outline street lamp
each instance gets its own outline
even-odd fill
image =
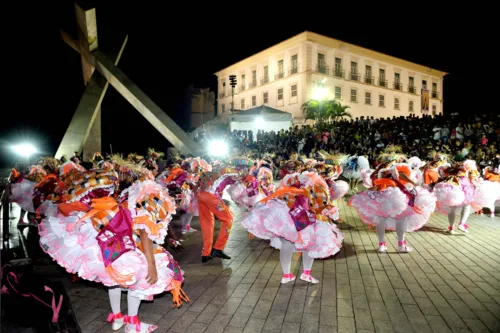
[[[233,115],[234,111],[234,90],[237,83],[236,75],[230,75],[229,77],[232,95],[231,108],[231,112]]]
[[[36,153],[36,149],[33,145],[26,143],[22,144],[20,144],[12,146],[12,150],[17,154],[28,159],[29,159],[29,157],[35,153]]]
[[[218,157],[222,157],[227,155],[229,151],[229,147],[228,147],[227,143],[221,140],[215,140],[210,142],[208,147],[209,153],[213,156]]]
[[[264,119],[261,117],[257,117],[255,120],[255,124],[257,127],[257,129],[262,129],[263,126],[264,128],[265,123]]]
[[[319,101],[324,99],[325,98],[326,98],[327,93],[327,89],[323,87],[316,87],[313,92],[313,99],[314,99]]]

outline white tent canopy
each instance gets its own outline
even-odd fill
[[[272,131],[288,130],[292,125],[292,114],[266,106],[261,106],[250,109],[239,111],[229,117],[230,131],[239,130],[243,130],[247,131],[252,130],[255,135],[259,130],[263,130],[267,132]]]

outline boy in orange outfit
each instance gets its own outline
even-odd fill
[[[230,209],[222,200],[222,195],[225,187],[236,182],[237,174],[226,174],[221,176],[218,172],[204,173],[200,178],[201,183],[201,187],[197,194],[199,215],[201,230],[203,239],[202,262],[205,263],[216,257],[223,259],[231,259],[228,255],[223,252],[228,239],[233,220],[233,215]],[[214,245],[213,240],[215,217],[222,223],[221,229]]]

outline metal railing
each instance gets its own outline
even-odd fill
[[[349,75],[349,79],[353,81],[359,81],[360,79],[360,75],[359,73],[355,73],[351,72]]]
[[[373,76],[369,76],[365,75],[364,80],[365,83],[368,84],[374,84],[375,80]]]
[[[322,63],[318,64],[317,64],[316,68],[316,72],[319,73],[328,75],[329,73],[329,69],[327,65],[325,64],[320,64]]]
[[[431,94],[431,98],[433,98],[438,99],[439,97],[439,93],[436,91],[432,91]]]
[[[245,85],[240,85],[238,89],[240,92],[245,90]]]
[[[298,66],[294,66],[288,69],[288,75],[290,75],[297,74],[298,72]]]
[[[345,71],[340,67],[335,67],[333,74],[334,77],[340,78],[344,78],[345,76]]]
[[[253,88],[257,86],[257,82],[255,81],[251,82],[250,82],[249,86],[249,90],[251,88]]]
[[[269,76],[267,75],[265,76],[264,76],[260,79],[261,83],[261,85],[265,84],[269,82]]]
[[[416,94],[416,90],[417,91],[415,86],[410,86],[412,85],[408,86],[408,92],[414,94]]]
[[[281,79],[284,78],[284,72],[279,72],[275,74],[275,80]]]
[[[379,77],[378,84],[379,86],[383,87],[387,87],[387,80],[380,78]]]
[[[393,83],[393,88],[396,90],[402,90],[402,85],[401,83],[396,81],[396,82]]]

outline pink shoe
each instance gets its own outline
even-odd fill
[[[125,330],[126,333],[149,333],[154,331],[159,328],[158,327],[158,326],[150,324],[142,323],[138,318],[138,316],[125,316],[125,321],[127,324]]]
[[[107,319],[108,323],[112,323],[112,330],[119,330],[125,323],[125,318],[122,314],[121,312],[116,314],[110,313]]]
[[[463,223],[460,223],[458,227],[458,229],[466,233],[468,232],[468,228],[469,228],[467,224]]]
[[[293,281],[296,279],[294,275],[291,273],[287,274],[283,274],[281,281],[281,284],[285,284]]]
[[[387,247],[386,242],[380,242],[379,245],[378,251],[379,253],[383,253],[387,252],[388,248]]]
[[[312,284],[316,284],[320,281],[312,277],[311,272],[311,270],[303,270],[302,275],[301,273],[300,279],[303,281],[308,282]]]
[[[398,241],[398,252],[407,253],[412,251],[412,248],[406,245],[406,240],[405,240],[401,242]]]

